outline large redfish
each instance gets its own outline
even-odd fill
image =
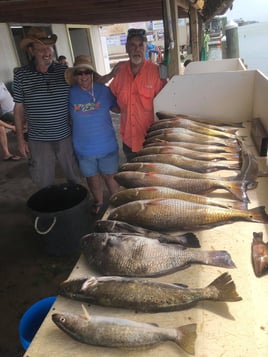
[[[214,126],[208,124],[195,122],[195,121],[185,118],[177,118],[175,119],[170,119],[158,121],[154,122],[151,126],[148,131],[149,132],[156,130],[167,128],[183,128],[202,134],[220,137],[225,138],[230,138],[235,139],[236,130],[232,128],[232,132],[229,128],[229,132],[227,132],[220,130]]]
[[[149,229],[170,231],[189,230],[205,229],[214,227],[239,221],[243,221],[263,223],[268,224],[268,216],[265,211],[265,207],[262,206],[246,210],[229,209],[208,205],[200,204],[182,200],[174,199],[155,199],[153,200],[141,200],[127,203],[111,210],[108,219],[121,220],[131,224],[135,224]]]
[[[197,160],[214,161],[224,160],[235,161],[239,162],[239,155],[238,153],[234,154],[228,153],[216,153],[200,152],[196,150],[175,146],[169,146],[165,145],[167,146],[160,146],[146,147],[137,152],[137,156],[141,156],[157,154],[170,154],[181,155],[191,159]]]
[[[74,339],[83,343],[92,345],[117,348],[149,348],[153,346],[167,341],[171,341],[175,343],[185,351],[190,354],[195,355],[196,324],[190,324],[174,328],[163,328],[147,323],[137,322],[130,320],[121,318],[104,316],[97,315],[83,316],[65,312],[63,313],[56,313],[52,314],[52,320],[61,330]]]
[[[240,164],[236,162],[221,161],[213,162],[202,160],[188,158],[181,155],[173,154],[165,154],[152,154],[148,155],[138,156],[132,159],[131,162],[155,162],[171,164],[181,168],[195,172],[203,173],[207,173],[216,171],[221,170],[240,170]]]
[[[172,198],[194,202],[204,204],[214,205],[219,207],[228,208],[247,209],[247,203],[238,201],[232,201],[224,199],[216,199],[212,198],[202,195],[193,194],[162,186],[151,186],[147,187],[139,187],[122,190],[114,194],[110,198],[110,202],[113,206],[117,207],[121,205],[132,201],[141,200],[161,198]]]
[[[206,287],[202,288],[190,288],[177,284],[173,284],[161,282],[152,279],[130,278],[114,276],[106,277],[94,277],[63,281],[60,285],[58,293],[62,296],[92,304],[129,309],[134,309],[135,311],[152,312],[161,312],[181,310],[191,307],[196,303],[204,300],[233,302],[243,300],[237,293],[235,285],[229,273],[223,273]]]
[[[218,266],[226,268],[236,268],[229,253],[223,250],[208,250],[206,251],[195,248],[187,248],[183,249],[180,245],[162,243],[157,240],[133,234],[113,233],[91,233],[81,238],[81,246],[82,252],[88,263],[99,272],[104,275],[113,275],[135,277],[148,277],[166,275],[188,267],[192,264],[200,264]]]
[[[217,189],[222,189],[228,191],[233,194],[236,198],[242,201],[248,202],[248,198],[246,192],[246,183],[238,181],[232,181],[211,179],[205,178],[206,179],[188,178],[182,178],[169,175],[160,174],[154,173],[147,173],[135,171],[128,171],[124,172],[119,172],[114,175],[115,180],[122,186],[126,188],[142,187],[155,186],[162,186],[171,188],[185,192],[197,194],[205,194],[213,191]]]

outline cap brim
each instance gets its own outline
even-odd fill
[[[47,45],[53,45],[56,43],[57,39],[57,35],[53,34],[49,36],[48,37],[39,39],[35,38],[31,38],[27,37],[21,40],[20,45],[21,49],[26,50],[29,45],[33,43],[39,43]]]

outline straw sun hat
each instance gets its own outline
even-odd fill
[[[30,44],[35,43],[39,43],[47,45],[53,45],[56,43],[57,39],[57,35],[53,34],[49,35],[48,36],[45,30],[39,27],[32,27],[28,32],[26,37],[20,41],[20,46],[23,50],[27,50],[27,48]]]
[[[84,68],[92,70],[94,75],[96,75],[96,72],[92,66],[92,63],[90,57],[85,55],[80,55],[75,58],[75,63],[74,61],[73,67],[69,68],[65,71],[65,79],[68,84],[71,85],[75,83],[74,74],[75,70],[79,69],[80,68]]]

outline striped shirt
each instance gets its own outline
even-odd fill
[[[25,112],[27,117],[28,127],[28,135],[30,140],[49,141],[55,141],[64,139],[71,135],[71,127],[69,118],[68,101],[69,87],[65,81],[64,74],[66,67],[57,63],[52,63],[46,73],[37,72],[35,68],[32,64],[20,68],[16,70],[14,77],[13,89],[14,93],[14,103],[24,103]]]

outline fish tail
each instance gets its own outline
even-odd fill
[[[233,170],[238,170],[242,167],[241,166],[240,162],[233,162],[235,163],[231,163],[227,165],[226,164],[226,169]]]
[[[226,272],[221,275],[212,282],[208,287],[209,288],[213,287],[217,289],[217,301],[230,301],[228,302],[235,301],[239,301],[243,299],[237,294],[236,289],[235,283],[234,283],[230,274]]]
[[[261,206],[254,208],[247,211],[250,213],[250,219],[248,220],[255,222],[264,223],[268,223],[268,216],[266,212],[265,211],[265,206]]]
[[[224,184],[224,185],[227,190],[231,193],[238,199],[241,201],[245,202],[249,202],[249,199],[247,195],[246,189],[246,185],[242,183],[240,182],[242,181],[229,181]]]
[[[230,255],[227,251],[223,250],[217,250],[219,251],[214,250],[216,251],[208,251],[204,252],[205,254],[204,264],[210,265],[227,268],[236,268],[236,267]]]
[[[177,328],[177,337],[175,342],[185,351],[190,354],[193,355],[195,354],[195,343],[197,335],[196,331],[197,325],[198,324],[192,323],[194,324],[189,324],[181,326]]]

